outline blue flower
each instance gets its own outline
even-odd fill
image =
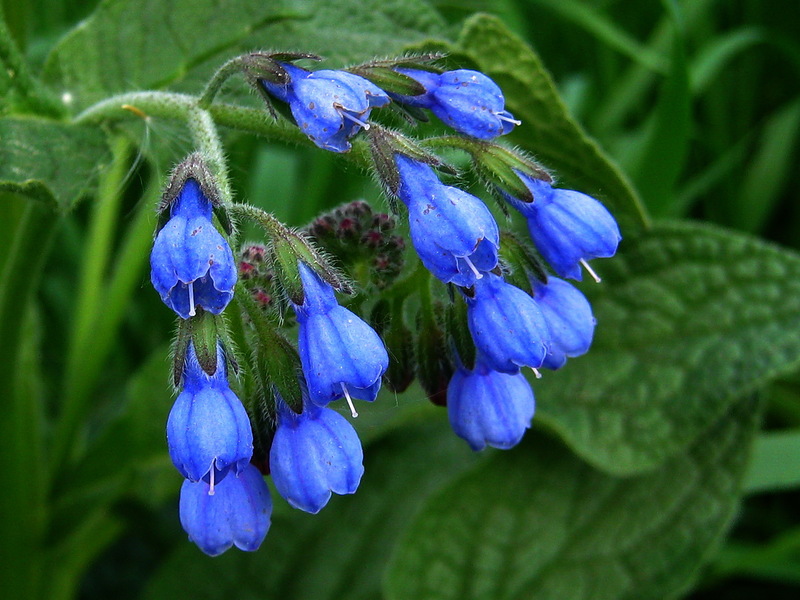
[[[349,140],[362,128],[368,129],[367,121],[372,108],[384,106],[390,102],[388,94],[364,78],[344,71],[327,70],[311,71],[286,63],[280,63],[290,76],[289,83],[281,85],[261,80],[264,89],[278,99],[287,103],[298,126],[318,147],[340,153],[349,151],[351,147]]]
[[[332,409],[318,407],[310,402],[304,402],[303,412],[297,415],[279,398],[277,405],[277,425],[269,456],[270,472],[278,492],[294,507],[310,513],[317,513],[328,503],[332,493],[351,494],[356,491],[364,471],[362,446],[356,432],[344,417]]]
[[[551,276],[545,284],[537,280],[533,281],[535,294],[533,299],[539,307],[550,331],[550,344],[542,366],[551,369],[558,369],[566,363],[567,357],[574,357],[586,353],[591,345],[596,322],[593,316],[591,306],[585,296],[576,288],[564,280]]]
[[[483,272],[491,270],[498,264],[499,230],[491,213],[481,200],[457,188],[443,185],[429,165],[398,154],[395,158],[400,178],[399,197],[408,207],[411,240],[424,266],[443,282],[467,287],[473,285]]]
[[[170,455],[175,466],[184,477],[192,481],[204,480],[212,486],[227,475],[230,468],[237,472],[249,463],[253,450],[253,438],[250,422],[245,408],[230,388],[227,379],[226,359],[222,347],[218,346],[217,369],[213,376],[208,376],[200,366],[193,346],[190,342],[187,353],[183,377],[183,388],[169,415],[167,425],[167,437]]]
[[[396,68],[397,71],[414,79],[425,88],[425,93],[417,96],[392,95],[395,100],[403,104],[429,109],[442,121],[459,132],[480,139],[491,139],[510,132],[514,126],[521,124],[504,108],[505,101],[501,90],[488,76],[476,71],[463,69],[446,72],[438,75],[430,72],[412,69]]]
[[[547,324],[538,305],[531,296],[524,291],[506,282],[500,277],[488,272],[483,278],[475,283],[473,297],[467,296],[468,324],[474,342],[487,366],[494,370],[509,373],[516,373],[522,365],[537,369],[545,359],[550,338]]]
[[[552,188],[549,183],[518,173],[532,194],[535,201],[527,203],[508,197],[510,203],[526,217],[531,238],[542,256],[559,276],[582,280],[581,265],[599,282],[597,277],[586,262],[593,258],[610,257],[615,254],[621,237],[617,222],[604,206],[594,198],[577,191]]]
[[[466,441],[475,452],[481,450],[487,445],[505,450],[516,445],[530,426],[535,408],[533,391],[522,373],[512,374],[502,373],[489,369],[479,356],[472,372],[460,366],[451,379],[447,392],[447,403],[449,419],[455,433]]]
[[[365,322],[352,312],[337,303],[333,289],[309,267],[302,262],[298,265],[304,293],[303,305],[294,305],[299,326],[298,337],[298,347],[310,399],[319,406],[324,406],[334,400],[344,397],[350,402],[352,397],[373,402],[381,386],[381,377],[388,367],[388,354],[378,334]]]
[[[193,482],[185,480],[181,489],[179,509],[181,523],[189,538],[207,555],[216,556],[224,552],[233,545],[242,550],[254,551],[259,548],[269,529],[272,506],[269,490],[259,470],[248,464],[238,474],[232,474],[216,484],[212,490],[206,481]]]
[[[233,296],[237,275],[236,267],[230,246],[212,224],[212,205],[202,192],[196,180],[188,179],[170,208],[172,217],[158,233],[151,252],[151,281],[165,303],[184,319],[194,316],[197,306],[215,314],[222,312]]]

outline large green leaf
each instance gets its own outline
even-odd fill
[[[421,0],[349,0],[333,3],[316,0],[157,0],[106,0],[93,15],[70,34],[55,48],[46,65],[46,78],[59,88],[60,93],[70,93],[75,108],[83,108],[112,94],[137,89],[157,89],[169,86],[199,94],[203,83],[224,60],[242,52],[267,48],[320,53],[339,63],[400,51],[405,43],[418,40],[442,26],[435,12]]]
[[[6,117],[0,119],[0,190],[18,193],[47,203],[61,210],[67,210],[82,196],[90,192],[96,184],[97,176],[109,155],[104,133],[97,128],[75,126],[44,120]]]
[[[477,457],[440,422],[419,423],[399,429],[367,447],[365,451],[365,474],[357,494],[352,497],[335,497],[318,516],[287,510],[282,499],[273,494],[277,513],[266,541],[256,553],[248,554],[233,550],[220,557],[211,559],[187,542],[163,565],[143,597],[151,600],[190,597],[198,599],[225,598],[255,599],[264,598],[331,600],[372,600],[379,597],[382,577],[392,544],[424,500],[434,491],[475,463]]]
[[[800,358],[800,256],[745,236],[706,226],[687,224],[661,224],[637,238],[625,240],[616,258],[595,264],[603,277],[602,284],[583,286],[593,303],[598,322],[595,342],[588,355],[568,361],[564,369],[536,383],[539,417],[554,427],[576,451],[588,461],[610,472],[625,474],[651,469],[687,446],[737,398],[752,391],[767,380],[797,365]]]
[[[734,513],[757,412],[754,401],[743,401],[735,405],[693,445],[652,473],[634,478],[615,478],[591,468],[554,441],[530,433],[518,449],[494,456],[429,500],[410,526],[391,561],[387,579],[387,596],[392,600],[498,600],[532,598],[539,600],[637,600],[674,598],[689,586],[700,564],[724,532]]]
[[[458,41],[457,49],[471,58],[480,69],[492,77],[502,89],[511,112],[524,123],[507,137],[509,141],[530,152],[545,165],[551,169],[570,186],[600,198],[612,211],[626,234],[632,234],[644,225],[646,219],[639,199],[626,178],[571,116],[560,98],[551,78],[533,49],[507,29],[499,19],[485,15],[476,15],[467,21]]]

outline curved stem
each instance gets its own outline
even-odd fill
[[[224,83],[232,76],[241,72],[243,61],[246,56],[237,56],[223,64],[216,72],[208,83],[199,98],[197,104],[201,109],[208,109],[211,105],[216,95],[219,91]]]

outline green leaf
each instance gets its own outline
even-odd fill
[[[353,497],[334,497],[319,515],[310,515],[286,508],[283,500],[273,493],[276,510],[266,541],[257,552],[250,554],[232,550],[212,560],[187,542],[167,561],[153,579],[143,598],[153,600],[182,597],[203,598],[265,598],[331,600],[372,600],[379,597],[382,576],[392,543],[427,496],[475,463],[478,457],[450,432],[448,426],[440,421],[414,424],[395,431],[365,448],[365,474],[358,492]]]
[[[800,487],[800,429],[791,431],[771,432],[761,434],[756,441],[752,460],[748,470],[745,482],[745,488],[748,493],[755,493],[767,491],[775,491]]]
[[[795,367],[800,359],[800,256],[749,237],[706,226],[686,223],[662,224],[637,238],[624,240],[615,259],[594,264],[603,278],[602,284],[582,287],[589,295],[598,322],[594,345],[586,356],[570,360],[563,369],[536,382],[539,418],[553,426],[576,451],[589,462],[612,473],[629,474],[651,469],[686,447],[736,399],[751,392],[770,379]]]
[[[558,94],[550,76],[533,50],[523,41],[508,30],[497,18],[486,15],[477,15],[467,20],[461,33],[456,49],[474,61],[478,68],[494,79],[503,91],[510,111],[524,123],[505,138],[531,153],[546,166],[553,169],[559,177],[565,179],[569,186],[597,197],[607,205],[619,222],[624,234],[629,235],[646,225],[646,216],[639,200],[630,183],[611,160],[570,115]]]
[[[538,600],[625,599],[672,599],[689,586],[698,568],[729,525],[736,508],[739,487],[758,411],[754,402],[746,400],[735,405],[694,444],[653,473],[631,478],[614,478],[591,468],[552,440],[532,433],[516,450],[494,454],[489,461],[466,474],[428,501],[398,546],[389,567],[386,589],[389,600],[496,600],[534,598]]]
[[[104,133],[98,128],[76,126],[43,120],[7,117],[0,120],[0,190],[18,193],[43,202],[62,211],[68,211],[79,198],[89,193],[96,185],[97,177],[109,155]]]
[[[63,40],[49,57],[45,69],[46,78],[63,93],[70,93],[75,108],[84,108],[113,94],[134,89],[155,89],[172,86],[195,94],[224,60],[242,52],[263,48],[265,44],[274,49],[301,51],[322,54],[338,64],[400,51],[405,43],[421,39],[441,27],[441,21],[432,8],[418,0],[324,2],[320,0],[295,1],[285,0],[172,0],[106,0],[97,11]]]

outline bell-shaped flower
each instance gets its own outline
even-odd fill
[[[492,273],[488,273],[475,283],[473,297],[466,296],[468,325],[474,342],[487,366],[494,370],[506,373],[517,373],[522,366],[537,368],[541,366],[547,353],[550,337],[547,324],[538,305],[531,296],[524,291],[506,282],[500,277]]]
[[[510,374],[495,371],[486,366],[479,355],[473,370],[467,370],[461,365],[454,374],[447,389],[447,404],[449,420],[455,433],[466,441],[475,452],[481,450],[487,445],[502,449],[511,448],[519,442],[530,425],[535,409],[535,402],[532,389],[522,373]]]
[[[326,70],[310,71],[288,63],[280,64],[290,77],[287,84],[276,84],[261,80],[261,84],[268,93],[287,104],[297,125],[318,147],[340,153],[349,151],[351,147],[349,139],[361,130],[370,128],[367,122],[372,108],[384,106],[390,102],[389,96],[382,90],[367,80],[357,75],[344,71]]]
[[[190,342],[187,352],[183,376],[183,389],[172,408],[167,421],[167,438],[170,455],[175,466],[183,476],[193,482],[203,480],[213,486],[228,474],[229,469],[238,472],[249,463],[253,450],[253,438],[250,421],[244,406],[230,388],[227,378],[226,358],[220,344],[218,348],[216,372],[211,376],[207,375],[200,366],[193,346]]]
[[[351,494],[356,491],[364,471],[362,447],[356,431],[344,417],[334,410],[317,406],[311,402],[304,402],[303,412],[298,414],[289,408],[283,400],[277,399],[277,426],[269,454],[270,472],[277,490],[291,506],[310,513],[317,513],[326,505],[332,494]]]
[[[157,235],[151,253],[151,281],[164,302],[184,319],[194,316],[197,306],[215,314],[222,312],[233,296],[237,275],[236,265],[229,245],[212,223],[212,204],[204,195],[197,181],[189,178],[170,207],[170,218]]]
[[[194,482],[185,480],[181,489],[179,507],[181,524],[193,542],[207,555],[216,556],[224,552],[233,545],[244,551],[254,551],[259,548],[269,529],[272,510],[272,503],[268,486],[258,469],[248,463],[241,471],[226,477],[213,488],[205,481]]]
[[[398,195],[408,208],[411,241],[424,266],[443,282],[466,287],[473,285],[483,272],[493,269],[498,262],[499,232],[497,224],[488,208],[480,199],[457,188],[443,185],[428,164],[397,154],[395,158],[400,180]]]
[[[480,139],[491,139],[510,132],[515,126],[520,124],[505,108],[505,101],[502,92],[493,80],[478,71],[462,69],[438,74],[415,69],[397,68],[397,71],[415,80],[425,88],[425,93],[417,96],[391,95],[399,103],[431,110],[439,119],[460,133]]]
[[[591,305],[583,294],[576,288],[564,280],[551,276],[546,284],[534,279],[534,300],[539,307],[550,331],[550,341],[547,354],[541,366],[551,369],[558,369],[564,365],[568,357],[576,357],[587,352],[592,342],[596,321],[593,316]]]
[[[581,264],[598,282],[599,279],[587,264],[589,259],[614,256],[621,238],[619,228],[614,218],[600,202],[590,196],[574,190],[555,189],[547,182],[518,173],[532,194],[534,201],[527,203],[511,198],[510,203],[526,217],[531,238],[542,256],[559,276],[578,280],[582,279]]]
[[[351,405],[351,411],[355,414],[350,398],[374,401],[381,386],[381,377],[388,367],[388,354],[380,337],[368,324],[352,312],[338,304],[332,287],[303,262],[298,265],[305,299],[302,305],[294,305],[299,326],[298,337],[298,346],[302,367],[311,401],[322,407],[334,400],[345,397]]]

